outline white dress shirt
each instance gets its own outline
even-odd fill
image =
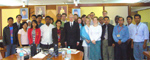
[[[102,27],[99,25],[95,27],[92,25],[91,24],[89,31],[89,35],[92,42],[92,40],[99,41],[101,40],[102,31]]]
[[[134,26],[133,29],[132,34],[132,38],[134,42],[144,42],[144,41],[149,39],[149,31],[147,25],[143,23],[139,23],[139,24]]]
[[[129,26],[127,23],[127,25],[129,32],[129,38],[131,38],[134,25],[134,24],[131,23]]]
[[[41,37],[42,35],[41,44],[48,45],[52,44],[53,43],[52,36],[52,30],[55,26],[51,24],[48,26],[45,24],[40,27],[41,31]]]
[[[70,26],[73,26],[73,22],[70,22]]]

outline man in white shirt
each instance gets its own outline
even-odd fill
[[[147,40],[149,39],[149,31],[147,25],[139,21],[141,21],[141,15],[137,14],[135,14],[134,17],[134,19],[136,23],[137,24],[133,27],[132,36],[131,38],[133,39],[132,42],[131,47],[133,48],[133,52],[135,60],[143,60],[144,58],[143,51],[146,51],[147,50],[146,47]]]
[[[40,27],[41,31],[41,48],[45,49],[49,49],[49,48],[53,47],[52,33],[52,30],[55,26],[51,24],[50,23],[51,17],[50,16],[46,16],[45,19],[46,24],[45,24]]]
[[[132,35],[132,31],[133,31],[134,24],[132,24],[132,20],[133,20],[132,16],[127,16],[127,24],[128,22],[127,26],[129,31],[129,38],[127,42],[127,60],[134,60],[133,53],[133,48],[131,48],[131,42],[132,38],[131,40]]]

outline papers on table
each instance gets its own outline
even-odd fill
[[[77,51],[76,49],[70,49],[71,50],[71,54],[76,54],[81,51]],[[59,52],[66,51],[68,50],[68,48],[59,48]],[[53,53],[54,49],[55,48],[50,48],[49,51],[50,49]]]
[[[32,57],[33,58],[43,58],[48,54],[44,54],[41,52]]]

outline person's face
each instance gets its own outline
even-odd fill
[[[94,18],[95,14],[93,13],[91,13],[90,16],[92,19]]]
[[[26,29],[28,25],[26,23],[25,25],[24,23],[23,28]]]
[[[61,25],[61,22],[57,22],[56,25],[58,27],[62,26]]]
[[[59,15],[61,14],[57,15],[57,20],[61,20],[61,15]]]
[[[132,23],[132,19],[131,18],[127,18],[127,22],[128,24]]]
[[[118,21],[119,17],[115,17],[115,23],[118,24]]]
[[[86,19],[86,24],[90,24],[90,20],[88,19]]]
[[[96,24],[98,23],[97,18],[94,18],[93,23]]]
[[[50,23],[53,24],[53,22],[54,21],[50,20]]]
[[[104,18],[104,22],[105,24],[109,24],[110,20],[108,18]]]
[[[82,21],[80,20],[82,19],[78,19],[78,22],[80,25]]]
[[[103,12],[103,17],[107,16],[107,12]]]
[[[16,18],[19,23],[22,19],[22,18],[23,17],[19,16]]]
[[[66,15],[62,15],[62,20],[66,20]]]
[[[31,22],[28,22],[28,26],[31,26]]]
[[[37,24],[34,22],[32,22],[32,26],[35,27],[36,27]]]
[[[123,18],[119,18],[118,23],[121,25],[123,25],[124,21],[123,22]]]
[[[139,16],[135,16],[134,21],[137,23],[135,24],[140,23],[141,19]]]
[[[69,17],[70,22],[73,22],[74,18],[73,14],[72,16],[71,14]]]
[[[26,11],[22,11],[22,14],[25,15],[26,15]]]
[[[13,20],[11,19],[8,20],[8,25],[13,25]]]
[[[32,16],[32,20],[36,20],[36,17],[34,16]]]
[[[83,22],[85,22],[86,18],[86,16],[82,18]]]
[[[40,23],[42,19],[41,17],[38,17],[37,20],[38,23]]]
[[[75,21],[78,17],[77,15],[74,15],[74,16]]]
[[[51,22],[50,18],[46,18],[45,20],[46,24],[50,24],[50,20]]]
[[[104,22],[103,18],[99,18],[99,21],[102,25]]]

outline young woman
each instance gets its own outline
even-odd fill
[[[101,59],[101,38],[102,32],[102,28],[99,24],[98,26],[98,18],[96,17],[94,17],[93,22],[94,24],[90,26],[89,32],[90,40],[91,38],[90,47],[90,54],[89,52],[90,56],[90,59],[93,60],[97,60]]]
[[[27,31],[30,27],[31,29],[31,20],[28,20],[26,21],[28,25],[27,27]]]
[[[22,30],[21,28],[18,32],[18,39],[20,47],[24,46],[28,46],[29,45],[27,33],[27,28],[28,24],[25,22],[23,22],[22,25]]]
[[[31,28],[29,28],[28,33],[29,44],[31,45],[31,56],[34,56],[36,53],[36,48],[40,42],[41,36],[41,31],[39,27],[38,29],[38,24],[36,20],[33,20],[31,26]]]
[[[82,45],[84,48],[84,60],[89,60],[89,54],[88,56],[89,52],[89,46],[90,40],[89,33],[90,23],[90,19],[86,18],[88,19],[85,20],[86,24],[82,29],[80,33],[81,33],[81,37],[83,38],[83,42]]]
[[[50,23],[53,24],[54,22],[54,21],[52,17]]]
[[[64,41],[65,37],[64,28],[60,27],[62,23],[61,20],[57,20],[55,24],[56,24],[56,28],[53,28],[52,30],[52,34],[53,42],[54,44],[58,44],[58,47],[65,47],[65,45]]]
[[[86,22],[86,15],[82,15],[81,19],[83,22],[83,24],[86,24],[85,20]]]

